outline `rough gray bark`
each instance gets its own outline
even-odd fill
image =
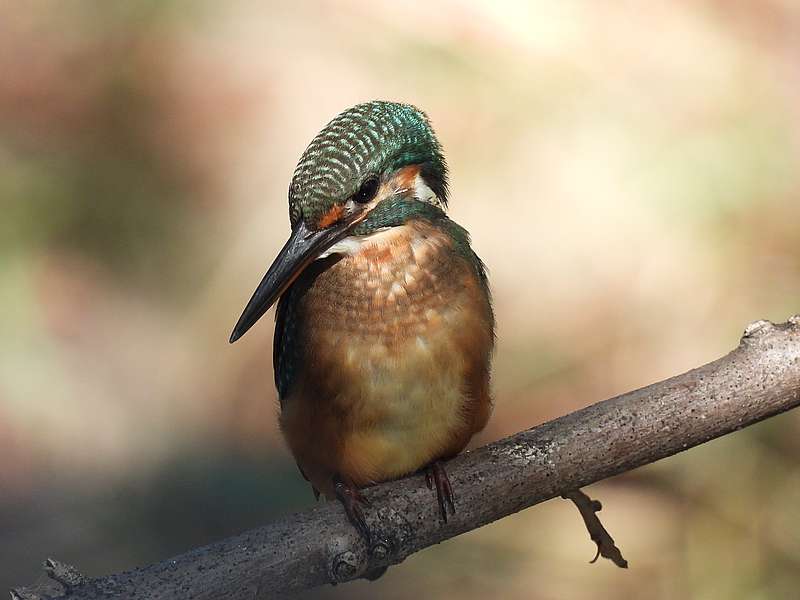
[[[373,506],[366,511],[369,525],[382,542],[369,558],[363,542],[347,521],[340,506],[334,501],[162,562],[123,573],[88,580],[56,561],[46,561],[50,589],[21,588],[11,594],[17,598],[122,599],[261,599],[328,583],[349,581],[381,566],[398,563],[414,552],[572,490],[674,454],[800,405],[800,314],[779,325],[761,320],[748,326],[738,347],[727,356],[678,376],[596,404],[457,457],[446,466],[456,492],[457,512],[445,525],[440,520],[434,493],[427,488],[423,475],[375,486],[366,493]]]

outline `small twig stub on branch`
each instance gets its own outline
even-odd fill
[[[598,500],[594,500],[580,490],[575,490],[562,495],[562,498],[572,501],[579,511],[592,540],[597,544],[597,553],[589,563],[594,563],[601,556],[612,561],[616,565],[621,568],[628,568],[628,562],[623,557],[620,550],[615,544],[614,540],[602,524],[597,514],[602,509],[602,505]]]

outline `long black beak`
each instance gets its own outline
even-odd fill
[[[302,271],[321,254],[345,235],[354,222],[342,222],[318,231],[311,231],[301,219],[293,229],[290,237],[277,256],[246,306],[231,334],[230,343],[234,342],[244,335],[286,290]]]

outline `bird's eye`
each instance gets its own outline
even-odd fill
[[[374,198],[377,193],[379,185],[379,181],[378,176],[371,176],[363,182],[359,190],[354,194],[352,198],[356,203],[363,204],[370,202]]]

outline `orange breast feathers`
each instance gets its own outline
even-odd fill
[[[314,277],[296,307],[306,355],[295,383],[282,404],[281,426],[298,463],[318,490],[329,493],[331,476],[338,474],[362,485],[395,478],[414,471],[437,459],[451,457],[463,449],[473,434],[483,428],[490,414],[489,363],[493,342],[491,309],[487,294],[472,264],[455,250],[451,238],[424,221],[416,221],[365,237],[354,251]]]

